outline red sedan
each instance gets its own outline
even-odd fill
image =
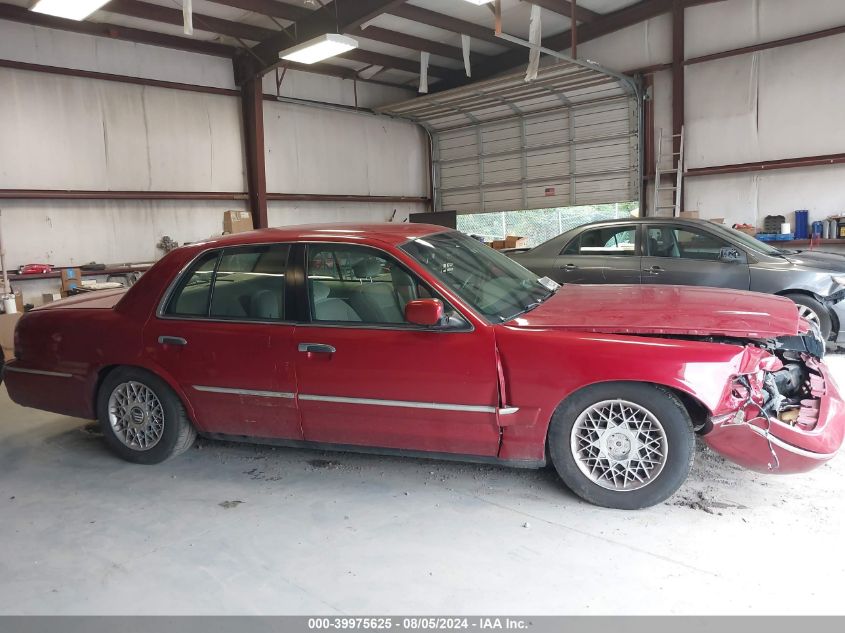
[[[499,253],[458,232],[428,225],[386,224],[269,229],[219,238],[171,251],[128,291],[102,292],[55,302],[24,315],[17,326],[15,356],[4,368],[9,395],[19,404],[83,418],[98,418],[109,445],[125,460],[154,464],[186,450],[197,436],[344,450],[361,450],[539,467],[550,461],[568,487],[586,500],[605,506],[630,509],[656,504],[670,496],[686,478],[693,459],[695,433],[726,457],[752,469],[784,473],[808,471],[831,458],[843,442],[845,406],[821,358],[823,345],[789,300],[755,293],[696,287],[650,286],[560,286],[525,269]]]

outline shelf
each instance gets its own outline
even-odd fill
[[[82,277],[91,276],[99,276],[116,275],[135,272],[142,272],[148,270],[153,263],[128,266],[114,266],[99,270],[81,270]],[[61,278],[61,272],[62,268],[55,268],[52,272],[48,273],[26,274],[19,274],[9,271],[8,276],[9,282],[14,282],[44,279],[57,279]]]
[[[808,239],[804,239],[800,240],[778,241],[769,241],[759,240],[774,247],[783,246],[811,246],[811,241]],[[817,240],[812,240],[812,246],[831,245],[839,245],[845,247],[845,239],[821,239]]]

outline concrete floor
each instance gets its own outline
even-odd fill
[[[101,438],[81,421],[17,407],[0,389],[0,614],[598,614],[845,613],[842,591],[845,581],[843,456],[811,474],[787,477],[757,475],[737,469],[700,447],[692,476],[676,497],[658,507],[636,512],[607,511],[579,501],[560,484],[552,470],[526,471],[429,461],[270,448],[202,441],[183,457],[156,467],[135,466],[111,457]],[[845,355],[828,361],[845,385]]]

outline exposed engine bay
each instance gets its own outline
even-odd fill
[[[746,467],[767,472],[803,472],[809,463],[831,457],[819,451],[814,438],[820,430],[824,396],[829,392],[822,363],[825,346],[817,330],[811,328],[808,333],[765,340],[754,340],[713,336],[666,336],[661,338],[696,340],[737,346],[744,349],[742,360],[719,407],[713,414],[698,420],[695,429],[709,446],[724,456]]]

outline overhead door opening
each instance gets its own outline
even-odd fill
[[[584,61],[561,61],[541,70],[537,79],[526,83],[523,72],[512,74],[380,108],[381,112],[415,121],[429,132],[431,140],[435,211],[456,212],[459,228],[472,224],[461,217],[491,213],[502,214],[505,223],[520,223],[511,214],[526,212],[524,224],[549,222],[537,235],[565,230],[584,208],[619,204],[640,206],[642,179],[640,149],[642,91],[635,80]]]

